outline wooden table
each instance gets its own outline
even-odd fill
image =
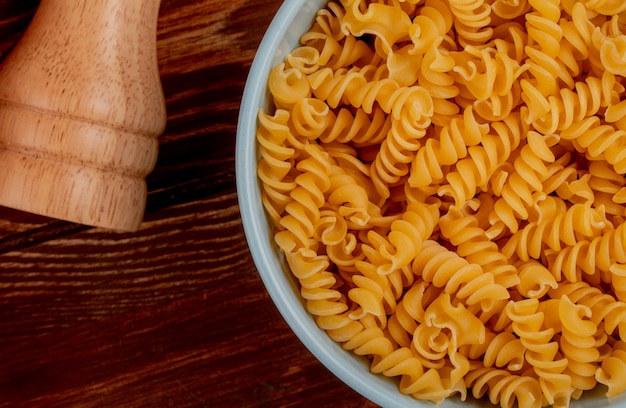
[[[250,64],[264,32],[281,1],[277,0],[162,0],[158,33],[158,55],[168,112],[168,125],[161,139],[158,165],[148,179],[149,195],[145,221],[138,232],[120,234],[0,208],[0,407],[364,407],[373,405],[340,382],[309,353],[290,330],[267,295],[251,259],[242,230],[234,178],[234,146],[239,103]],[[20,37],[38,6],[38,0],[0,0],[0,59],[4,58]]]

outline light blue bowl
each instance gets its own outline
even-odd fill
[[[249,248],[261,278],[269,294],[279,311],[296,335],[314,356],[335,375],[353,389],[373,402],[383,407],[438,407],[442,408],[463,407],[484,407],[489,402],[472,400],[464,402],[457,398],[450,398],[438,406],[431,403],[418,401],[399,392],[396,381],[370,372],[368,361],[345,351],[319,328],[305,308],[296,282],[289,271],[285,261],[274,243],[272,230],[261,201],[261,190],[257,175],[258,150],[256,141],[257,117],[259,108],[271,109],[267,85],[270,68],[282,62],[289,52],[298,46],[301,35],[311,27],[317,11],[326,4],[328,0],[285,0],[270,25],[260,45],[250,70],[240,108],[236,141],[236,180],[242,221]],[[571,408],[626,407],[626,394],[608,400],[598,388],[597,392],[586,394],[581,400],[572,402]]]

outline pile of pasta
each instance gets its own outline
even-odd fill
[[[610,398],[626,390],[626,100],[626,1],[612,0],[338,0],[321,9],[298,47],[270,72],[268,83],[275,109],[259,112],[257,137],[260,154],[258,169],[264,206],[276,228],[275,239],[300,287],[302,298],[319,326],[345,349],[370,360],[372,372],[397,379],[400,392],[438,403],[451,396],[484,398],[503,407],[564,407],[598,385]]]

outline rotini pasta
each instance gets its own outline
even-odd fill
[[[257,135],[262,202],[275,229],[274,239],[296,280],[305,305],[319,326],[347,351],[369,358],[372,373],[397,378],[399,392],[438,403],[451,396],[484,398],[503,407],[565,407],[598,384],[607,385],[609,398],[626,390],[626,125],[626,39],[622,0],[337,0],[321,10],[297,47],[269,72],[268,84],[274,111],[259,111]]]

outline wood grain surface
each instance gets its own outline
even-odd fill
[[[264,32],[281,2],[277,0],[162,0],[159,18],[157,50],[168,115],[167,127],[161,138],[157,166],[147,179],[149,192],[145,219],[137,233],[114,233],[0,207],[0,407],[370,407],[375,406],[340,382],[309,353],[289,329],[270,300],[252,262],[242,230],[234,178],[234,152],[237,114],[245,81],[253,57]],[[0,59],[5,57],[20,39],[39,3],[34,0],[0,0]]]

